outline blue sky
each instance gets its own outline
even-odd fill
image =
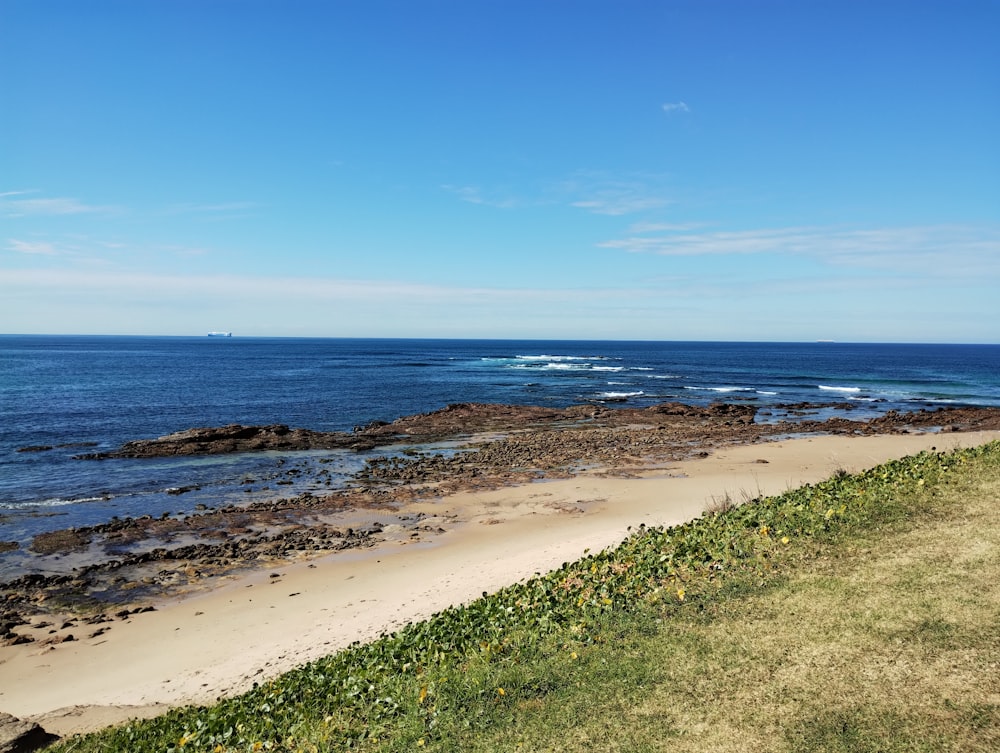
[[[3,0],[0,20],[0,333],[198,334],[223,328],[239,335],[643,339],[1000,342],[1000,2],[983,1],[443,0],[306,2],[195,0]]]

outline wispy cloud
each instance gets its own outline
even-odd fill
[[[457,197],[464,202],[497,208],[506,209],[514,208],[524,203],[508,195],[500,196],[495,194],[489,195],[485,194],[482,188],[475,186],[457,186],[449,184],[445,184],[440,187]]]
[[[153,299],[204,295],[212,299],[233,298],[241,300],[264,299],[271,301],[311,301],[322,303],[368,302],[382,307],[388,299],[400,303],[432,303],[436,305],[443,301],[460,304],[508,303],[519,305],[528,302],[586,301],[628,296],[629,290],[612,288],[596,289],[516,288],[436,285],[397,280],[355,279],[311,277],[254,277],[234,275],[162,275],[116,271],[109,272],[73,269],[5,270],[4,283],[29,287],[120,295],[140,293]]]
[[[5,248],[16,253],[31,255],[56,256],[60,254],[59,250],[51,243],[43,242],[24,241],[16,239],[9,239]]]
[[[853,229],[818,227],[796,227],[696,233],[675,232],[647,235],[635,231],[627,237],[603,242],[598,246],[630,252],[672,256],[766,254],[810,256],[829,263],[874,268],[911,268],[916,264],[927,270],[939,265],[941,274],[952,271],[958,259],[977,260],[984,268],[1000,274],[1000,229],[994,227],[941,225],[866,229]]]
[[[672,102],[664,103],[662,106],[663,111],[667,113],[686,113],[690,112],[689,106],[683,101],[676,102]]]
[[[131,264],[139,257],[149,258],[167,256],[183,258],[208,255],[210,250],[200,247],[164,244],[137,244],[97,238],[84,234],[71,233],[45,236],[39,233],[33,239],[9,238],[0,249],[24,255],[36,256],[59,257],[66,269],[78,269],[82,266]]]
[[[819,238],[815,228],[785,228],[729,232],[687,233],[671,232],[659,235],[649,235],[647,231],[633,231],[635,235],[598,243],[600,247],[624,250],[631,253],[648,253],[660,255],[685,256],[760,253],[800,252],[806,248],[813,249]]]
[[[562,193],[577,197],[570,200],[570,205],[594,214],[619,216],[662,208],[675,202],[667,194],[665,186],[666,179],[663,175],[637,173],[620,175],[589,171],[580,171],[561,184]]]
[[[627,231],[631,233],[642,234],[661,232],[689,232],[704,226],[702,223],[669,223],[647,222],[634,223]]]
[[[181,203],[172,205],[167,208],[167,213],[178,214],[212,214],[245,212],[258,206],[257,202],[243,201],[233,201],[229,202],[207,203]]]
[[[595,214],[618,216],[665,207],[673,202],[664,198],[633,193],[626,191],[619,192],[607,191],[589,199],[572,202],[572,206],[582,209]]]
[[[85,203],[75,198],[64,197],[17,199],[10,199],[9,197],[35,192],[10,192],[0,195],[0,211],[6,216],[12,218],[27,216],[55,216],[118,212],[121,208],[105,205],[94,205]]]
[[[637,172],[619,173],[597,170],[578,170],[563,179],[551,182],[542,187],[534,186],[523,187],[516,191],[504,186],[486,187],[475,185],[442,184],[441,188],[467,203],[503,209],[548,206],[569,206],[599,215],[621,216],[659,209],[676,203],[667,190],[667,175]]]

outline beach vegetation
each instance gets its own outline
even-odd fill
[[[1000,442],[949,452],[926,452],[855,474],[838,473],[828,481],[713,509],[697,520],[670,528],[639,527],[619,546],[583,558],[364,644],[356,644],[211,706],[176,709],[166,715],[59,742],[52,751],[367,751],[436,750],[440,751],[721,750],[919,751],[1000,749],[1000,520]]]

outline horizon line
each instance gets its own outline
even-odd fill
[[[547,337],[510,337],[434,336],[298,335],[240,335],[232,334],[224,338],[212,337],[213,340],[385,340],[468,342],[477,341],[498,342],[635,343],[781,344],[860,345],[941,345],[998,346],[1000,342],[919,341],[913,340],[839,340],[824,338],[806,340],[682,339]],[[209,333],[191,334],[86,333],[12,333],[0,333],[2,338],[31,337],[156,338],[191,339],[209,339]]]

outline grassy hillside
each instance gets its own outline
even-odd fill
[[[62,742],[56,751],[456,751],[754,751],[1000,751],[1000,442],[975,449],[913,456],[857,475],[838,474],[828,481],[720,511],[673,529],[639,529],[617,549],[596,554],[368,644],[354,646],[213,707],[180,709],[160,718]]]

